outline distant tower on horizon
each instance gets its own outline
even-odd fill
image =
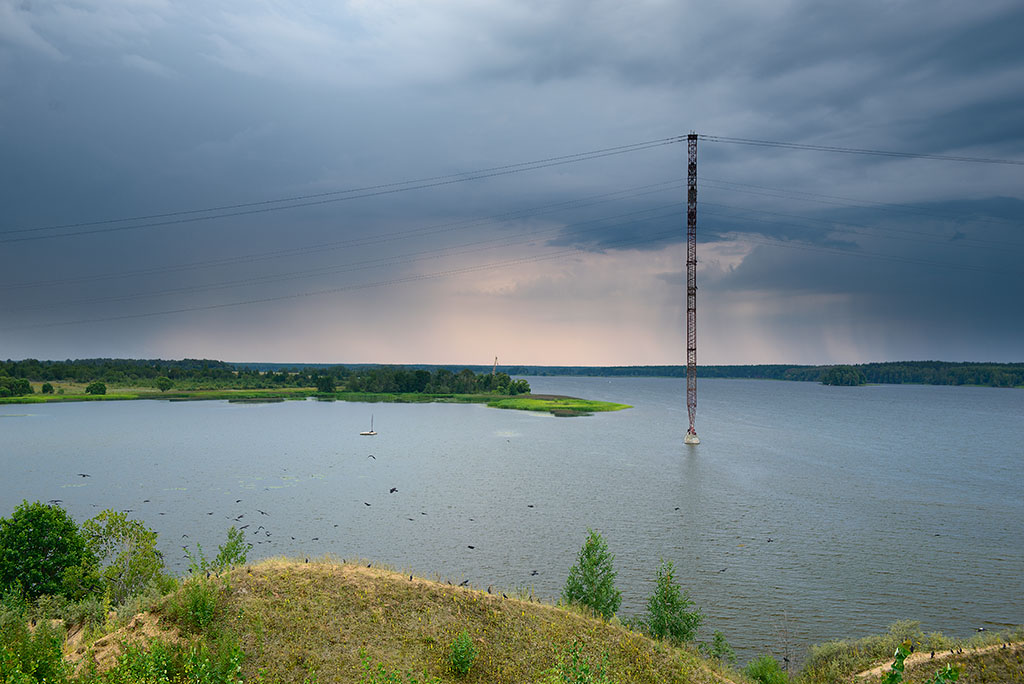
[[[687,136],[688,148],[687,211],[687,307],[686,319],[687,326],[687,374],[686,399],[689,422],[689,427],[684,439],[684,443],[694,445],[701,443],[695,431],[695,421],[697,400],[696,331],[696,225],[697,203],[697,145],[698,135],[692,132]]]

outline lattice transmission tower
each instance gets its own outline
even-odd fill
[[[687,213],[687,311],[686,315],[687,335],[687,379],[686,398],[689,421],[689,427],[684,439],[685,444],[700,444],[695,428],[697,398],[696,323],[696,269],[697,265],[696,252],[697,181],[697,146],[698,134],[690,133],[687,138],[688,146]]]

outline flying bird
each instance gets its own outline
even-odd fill
[[[371,454],[366,457],[372,459],[376,460],[375,456]]]
[[[390,488],[389,493],[395,493],[399,490],[395,487],[391,487],[393,488]]]
[[[87,477],[91,477],[91,475],[84,473],[78,473],[78,476],[85,478]]]
[[[364,502],[364,505],[369,507],[370,505],[371,507],[371,504],[367,502]]]

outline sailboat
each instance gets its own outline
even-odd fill
[[[371,414],[371,423],[370,430],[366,431],[360,432],[360,435],[365,436],[372,436],[377,435],[373,428],[373,414]]]

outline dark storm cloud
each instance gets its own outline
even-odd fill
[[[1024,157],[1024,94],[1023,10],[1018,3],[717,3],[645,2],[419,3],[165,2],[161,0],[86,0],[28,3],[0,0],[0,232],[254,202],[448,174],[699,131],[714,135],[1001,158]],[[362,304],[398,317],[429,311],[420,324],[428,337],[481,314],[496,296],[507,305],[555,301],[547,321],[609,306],[586,291],[616,296],[594,273],[629,282],[612,264],[652,264],[634,278],[651,286],[631,299],[634,310],[656,320],[665,301],[656,285],[676,281],[680,271],[659,265],[685,238],[679,186],[642,190],[685,174],[685,145],[677,144],[586,162],[396,194],[209,221],[154,226],[90,235],[0,245],[0,284],[38,286],[0,289],[0,318],[18,332],[0,333],[0,356],[153,355],[154,339],[212,349],[160,347],[169,355],[228,355],[242,330],[248,340],[300,324],[324,326],[355,306],[349,296],[291,299],[203,314],[167,316],[55,329],[24,329],[24,325],[140,314],[353,287],[525,257],[521,283],[491,282],[485,269],[475,286],[445,290],[444,280],[426,281],[419,292],[383,285],[361,293]],[[963,343],[943,346],[966,357],[983,334],[988,349],[1010,349],[1020,330],[1004,314],[1024,286],[1010,274],[1019,237],[1021,167],[956,164],[781,150],[701,141],[699,150],[702,259],[705,297],[819,295],[842,298],[848,318],[916,329],[902,348],[878,346],[879,354],[925,355],[951,300],[973,317]],[[795,309],[766,322],[782,350],[793,320],[815,326],[815,312]],[[282,361],[316,353],[281,334],[280,341],[242,356],[276,353]],[[678,362],[670,342],[679,332],[657,329],[667,346],[644,357],[611,362]],[[578,247],[581,270],[530,258]],[[969,268],[950,271],[949,287],[929,281],[953,262]],[[637,187],[598,205],[580,201]],[[570,302],[561,272],[579,279]],[[1004,253],[987,254],[980,240],[1001,243]],[[366,245],[366,237],[395,234],[396,238]]]

